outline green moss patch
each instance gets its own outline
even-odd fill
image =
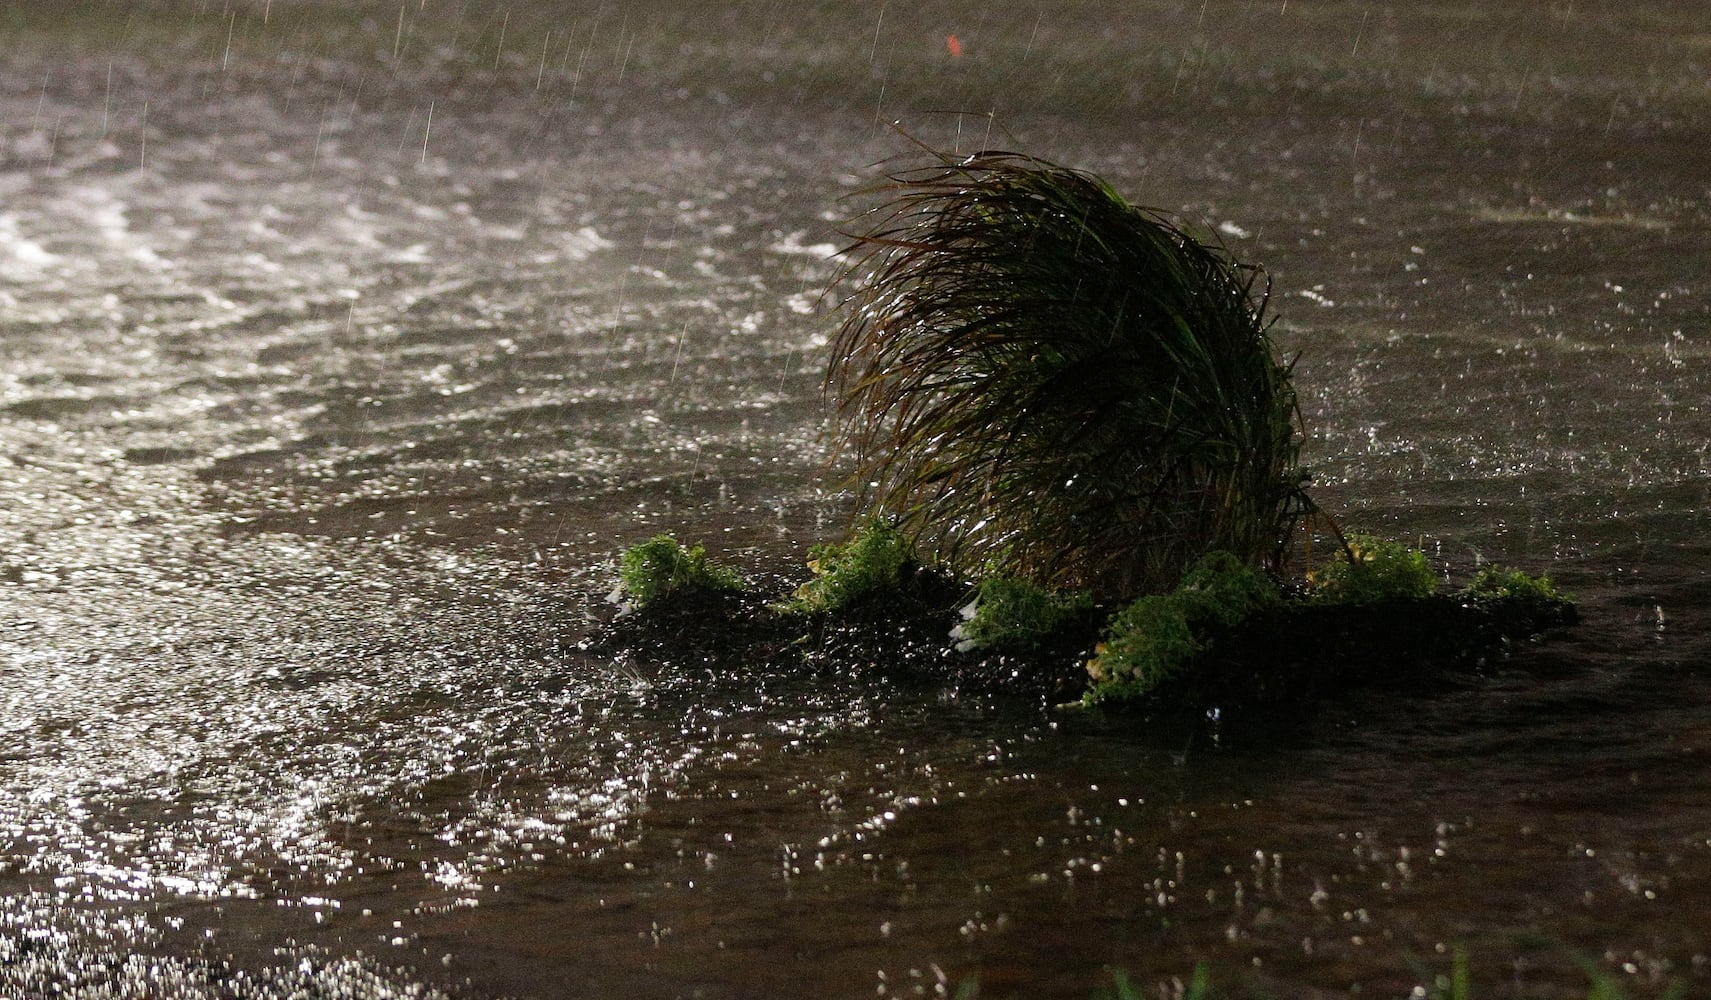
[[[772,595],[741,587],[736,573],[710,565],[702,549],[661,536],[625,553],[619,589],[642,613],[617,617],[590,644],[591,651],[728,668],[910,678],[967,692],[1168,712],[1301,705],[1363,685],[1412,685],[1476,670],[1513,646],[1577,620],[1575,609],[1546,579],[1496,567],[1483,568],[1466,589],[1437,591],[1435,574],[1417,550],[1356,536],[1340,563],[1314,573],[1312,583],[1287,585],[1228,553],[1212,553],[1192,566],[1175,589],[1111,607],[997,576],[973,584],[920,564],[896,530],[876,523],[842,543],[814,547],[809,578]]]
[[[1533,576],[1520,571],[1507,569],[1493,562],[1482,565],[1474,578],[1463,591],[1464,595],[1474,599],[1525,599],[1552,602],[1569,600],[1556,587],[1548,575]]]
[[[1090,701],[1129,700],[1144,697],[1194,665],[1221,632],[1235,629],[1261,613],[1283,605],[1280,588],[1262,573],[1226,552],[1215,552],[1203,558],[1187,573],[1175,591],[1143,597],[1116,612],[1106,627],[1104,640],[1087,666],[1093,685],[1087,696]]]
[[[958,651],[1020,649],[1036,648],[1092,610],[1093,601],[1087,594],[1057,595],[1028,582],[1006,577],[992,577],[979,582],[974,599],[959,610],[964,621],[951,630]]]
[[[798,587],[790,599],[780,605],[781,610],[801,612],[833,611],[849,607],[863,598],[895,590],[900,586],[906,569],[914,564],[910,543],[895,529],[886,523],[874,522],[863,528],[848,542],[817,545],[811,549],[808,565],[814,575],[810,580]]]
[[[634,608],[644,608],[671,594],[688,591],[733,592],[742,590],[742,580],[734,571],[710,564],[703,544],[685,547],[670,536],[662,534],[625,551],[620,560],[618,587],[612,594],[615,603],[627,600]]]
[[[1365,535],[1348,535],[1346,550],[1341,556],[1307,575],[1317,600],[1329,603],[1360,605],[1392,600],[1422,599],[1430,596],[1437,590],[1439,579],[1428,564],[1424,552],[1399,543]]]

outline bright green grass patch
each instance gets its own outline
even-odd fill
[[[858,531],[849,542],[817,545],[810,549],[809,567],[816,575],[797,589],[792,597],[780,606],[781,610],[800,612],[818,612],[839,610],[868,595],[897,588],[901,583],[904,569],[913,562],[912,548],[907,540],[892,526],[881,522],[873,522]]]
[[[1057,595],[1028,582],[1004,577],[993,577],[981,581],[974,600],[962,610],[966,620],[951,632],[959,651],[994,648],[1028,648],[1036,645],[1077,615],[1092,608],[1092,599],[1088,594]]]
[[[643,608],[669,594],[690,590],[735,592],[741,589],[742,581],[734,571],[709,563],[703,544],[684,547],[671,536],[662,534],[625,551],[620,562],[619,585],[613,596],[619,598],[627,597],[634,607]]]
[[[1424,599],[1436,592],[1438,581],[1423,552],[1400,543],[1354,533],[1346,538],[1347,550],[1345,555],[1308,574],[1317,600],[1329,603],[1360,605],[1390,600]]]
[[[1192,666],[1207,647],[1209,636],[1217,630],[1232,628],[1253,615],[1282,604],[1283,598],[1276,585],[1261,572],[1226,552],[1215,552],[1201,559],[1189,571],[1175,591],[1141,598],[1118,611],[1107,625],[1105,636],[1087,667],[1094,684],[1087,697],[1087,702],[1141,697]]]
[[[1100,643],[1087,669],[1095,685],[1087,695],[1088,702],[1140,697],[1189,667],[1205,648],[1195,637],[1189,623],[1187,603],[1179,593],[1144,596],[1120,610],[1107,625],[1106,640]]]
[[[1280,605],[1283,599],[1278,587],[1266,574],[1226,552],[1218,551],[1209,554],[1196,563],[1183,578],[1177,592],[1186,603],[1186,610],[1191,626],[1214,625],[1227,628],[1236,625],[1257,613]]]
[[[1509,570],[1495,563],[1486,563],[1480,567],[1474,578],[1463,591],[1464,595],[1475,598],[1525,598],[1549,601],[1560,601],[1566,599],[1548,575],[1533,576],[1518,570]]]

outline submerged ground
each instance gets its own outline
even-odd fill
[[[1650,996],[1671,979],[1711,985],[1711,738],[1707,486],[1708,39],[1686,4],[1305,2],[827,4],[257,3],[13,4],[0,19],[0,993],[104,996],[862,996],[948,992],[977,976],[983,996],[1086,997],[1117,965],[1154,993],[1204,961],[1222,984],[1276,996],[1412,996],[1467,948],[1483,996],[1584,996],[1580,956]],[[1581,601],[1581,628],[1448,691],[1360,694],[1266,733],[1150,728],[1125,715],[1064,715],[857,677],[812,677],[674,657],[612,661],[584,651],[621,547],[672,530],[760,573],[797,573],[807,545],[839,535],[849,507],[826,463],[819,387],[836,221],[861,208],[873,161],[910,150],[889,120],[935,145],[1015,147],[1100,172],[1135,200],[1195,218],[1273,274],[1279,343],[1296,353],[1318,499],[1355,526],[1420,542],[1458,578],[1483,557],[1550,572]]]

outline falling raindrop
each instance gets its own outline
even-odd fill
[[[430,105],[428,110],[424,132],[420,164],[425,165],[428,152],[429,140],[431,133],[435,103],[434,101],[430,101]]]

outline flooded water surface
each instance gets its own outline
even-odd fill
[[[19,3],[0,17],[0,995],[106,997],[808,997],[954,995],[1086,998],[1121,970],[1148,996],[1175,996],[1199,964],[1236,995],[1425,997],[1464,950],[1482,997],[1584,997],[1589,965],[1641,996],[1711,991],[1711,641],[1707,641],[1711,206],[1711,48],[1692,4],[1251,2],[838,4]],[[738,663],[598,657],[587,651],[622,547],[669,530],[760,576],[801,576],[807,546],[839,537],[851,509],[827,445],[820,389],[841,221],[873,203],[874,162],[912,150],[891,123],[940,148],[1010,147],[1098,172],[1135,200],[1194,220],[1272,274],[1277,340],[1297,361],[1317,499],[1348,525],[1419,542],[1452,577],[1489,558],[1552,574],[1581,601],[1582,627],[1438,691],[1360,692],[1261,732],[1164,731],[1133,716],[1062,712],[873,678],[794,675]]]

